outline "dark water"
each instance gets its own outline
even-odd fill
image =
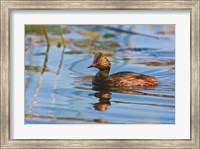
[[[112,64],[111,73],[123,71],[132,71],[156,77],[159,83],[157,87],[147,90],[111,91],[98,91],[92,90],[91,78],[98,70],[94,68],[89,69],[86,67],[92,63],[94,55],[90,52],[86,52],[86,47],[78,46],[71,42],[67,42],[67,47],[58,47],[54,41],[48,49],[46,45],[44,36],[35,34],[26,34],[25,39],[25,43],[28,49],[25,53],[25,124],[76,124],[89,123],[93,124],[102,123],[136,123],[140,124],[147,123],[157,124],[170,123],[175,123],[175,38],[173,25],[126,25],[124,26],[116,26],[122,29],[135,31],[155,36],[160,38],[154,38],[118,32],[96,26],[70,26],[70,32],[64,32],[65,39],[69,39],[81,41],[90,39],[90,37],[79,33],[75,30],[88,30],[99,33],[99,37],[96,44],[98,47],[98,42],[115,41],[120,44],[121,47],[105,49],[115,53],[115,55],[108,57]],[[110,38],[104,38],[104,34],[108,32],[117,35]],[[59,36],[53,31],[49,34],[53,37]]]

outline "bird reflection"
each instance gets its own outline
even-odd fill
[[[93,95],[98,98],[99,98],[99,102],[94,104],[94,109],[100,111],[106,111],[108,106],[112,105],[111,104],[110,102],[111,96],[112,94],[108,91],[100,91],[98,92],[97,92]]]
[[[135,95],[139,95],[155,97],[162,97],[174,99],[174,95],[170,95],[155,93],[146,92],[146,90],[153,90],[158,86],[136,86],[129,88],[115,88],[97,87],[93,86],[92,88],[92,90],[97,91],[91,96],[94,96],[99,99],[98,102],[93,104],[94,109],[100,111],[105,111],[107,110],[109,106],[111,106],[112,93],[129,94]],[[92,78],[92,76],[85,76],[78,78],[81,82],[91,82]],[[75,86],[76,89],[87,90],[91,90],[91,88],[86,87],[82,86]]]
[[[108,108],[108,106],[111,106],[111,102],[110,102],[112,97],[112,93],[119,93],[128,94],[141,95],[150,96],[161,97],[174,98],[174,96],[166,95],[154,94],[142,92],[141,90],[154,90],[155,88],[155,86],[152,86],[147,88],[142,87],[138,87],[133,89],[133,88],[130,89],[120,88],[115,89],[111,88],[105,88],[93,87],[92,90],[98,91],[93,95],[99,99],[99,101],[98,103],[94,103],[94,109],[100,111],[106,111]]]

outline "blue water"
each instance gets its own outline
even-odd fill
[[[161,38],[159,39],[116,32],[97,26],[63,26],[63,28],[69,28],[70,32],[64,33],[64,37],[75,41],[82,40],[82,41],[90,39],[91,37],[79,34],[75,30],[89,30],[100,34],[98,41],[115,41],[120,43],[120,47],[107,49],[105,50],[113,51],[116,55],[108,57],[112,64],[111,73],[123,71],[132,71],[156,77],[159,83],[157,87],[150,90],[138,90],[126,92],[127,91],[117,92],[118,91],[105,92],[92,90],[92,85],[91,80],[92,76],[96,74],[98,70],[94,68],[88,69],[87,67],[92,63],[94,55],[86,51],[86,47],[78,46],[72,43],[68,42],[66,48],[56,46],[56,42],[52,42],[48,53],[45,54],[47,47],[45,43],[40,42],[36,43],[29,40],[31,38],[35,38],[45,40],[44,36],[35,34],[26,34],[25,39],[25,45],[29,48],[25,53],[25,65],[36,67],[37,70],[25,69],[25,124],[80,124],[84,123],[91,124],[105,123],[120,124],[132,123],[135,124],[142,124],[146,123],[155,124],[167,124],[175,123],[175,38],[175,34],[157,34],[160,32],[174,31],[174,25],[132,25],[116,26],[122,29],[130,30],[152,35]],[[167,62],[172,62],[172,64],[166,65],[148,65],[148,62],[156,62],[160,63]],[[113,33],[117,36],[107,39],[102,36],[106,33]],[[69,54],[75,49],[82,52],[78,54]],[[58,37],[59,35],[51,33],[51,37]],[[46,72],[41,70],[46,66]],[[102,96],[108,97],[103,99]]]

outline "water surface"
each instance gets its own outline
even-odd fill
[[[49,49],[46,44],[44,35],[29,33],[25,34],[25,46],[27,49],[25,53],[25,124],[81,124],[85,123],[90,124],[106,123],[117,124],[125,124],[129,123],[138,124],[168,124],[175,123],[175,42],[174,25],[113,25],[110,27],[116,27],[124,30],[135,31],[157,37],[156,38],[134,35],[107,29],[101,26],[63,26],[63,37],[67,40],[66,47],[60,46],[59,48],[57,38],[59,35],[56,30],[49,29],[49,36],[53,38]],[[149,89],[107,91],[100,91],[92,89],[92,84],[91,82],[92,76],[96,74],[98,70],[94,68],[88,69],[87,67],[92,63],[94,55],[94,49],[108,51],[114,55],[108,57],[112,64],[111,73],[123,71],[133,71],[138,73],[142,73],[156,77],[159,83],[157,87]],[[108,33],[113,36],[108,38],[104,35]],[[95,32],[99,37],[95,37],[96,34],[90,35]],[[117,42],[111,46],[108,44]],[[89,44],[92,40],[93,45]],[[51,27],[56,29],[56,26]],[[90,31],[88,34],[86,31]]]

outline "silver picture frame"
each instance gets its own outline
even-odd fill
[[[1,91],[0,89],[1,97],[1,117],[0,115],[1,125],[0,127],[1,131],[1,148],[192,148],[196,149],[200,147],[200,140],[199,136],[200,132],[199,128],[200,128],[199,102],[200,96],[200,76],[199,72],[200,66],[200,29],[199,31],[200,23],[200,2],[199,0],[163,1],[160,0],[156,1],[152,0],[144,1],[118,0],[114,1],[106,0],[97,1],[93,0],[91,1],[83,0],[85,1],[69,0],[54,0],[56,1],[48,0],[44,1],[32,0],[28,1],[18,0],[2,0],[0,5],[1,9],[1,45],[0,56],[1,66],[0,81]],[[21,10],[60,10],[67,9],[79,11],[80,10],[117,10],[154,10],[189,10],[191,18],[190,40],[191,42],[190,50],[191,56],[190,60],[191,68],[190,72],[191,76],[190,81],[191,86],[190,93],[190,128],[190,132],[191,136],[190,139],[172,140],[158,139],[143,140],[139,139],[128,140],[124,139],[116,140],[109,139],[91,140],[82,140],[64,139],[60,140],[56,139],[51,140],[47,139],[39,140],[41,139],[34,140],[26,139],[20,140],[10,139],[10,102],[12,83],[10,80],[11,73],[10,68],[10,57],[11,53],[10,46],[10,19],[11,10]]]

